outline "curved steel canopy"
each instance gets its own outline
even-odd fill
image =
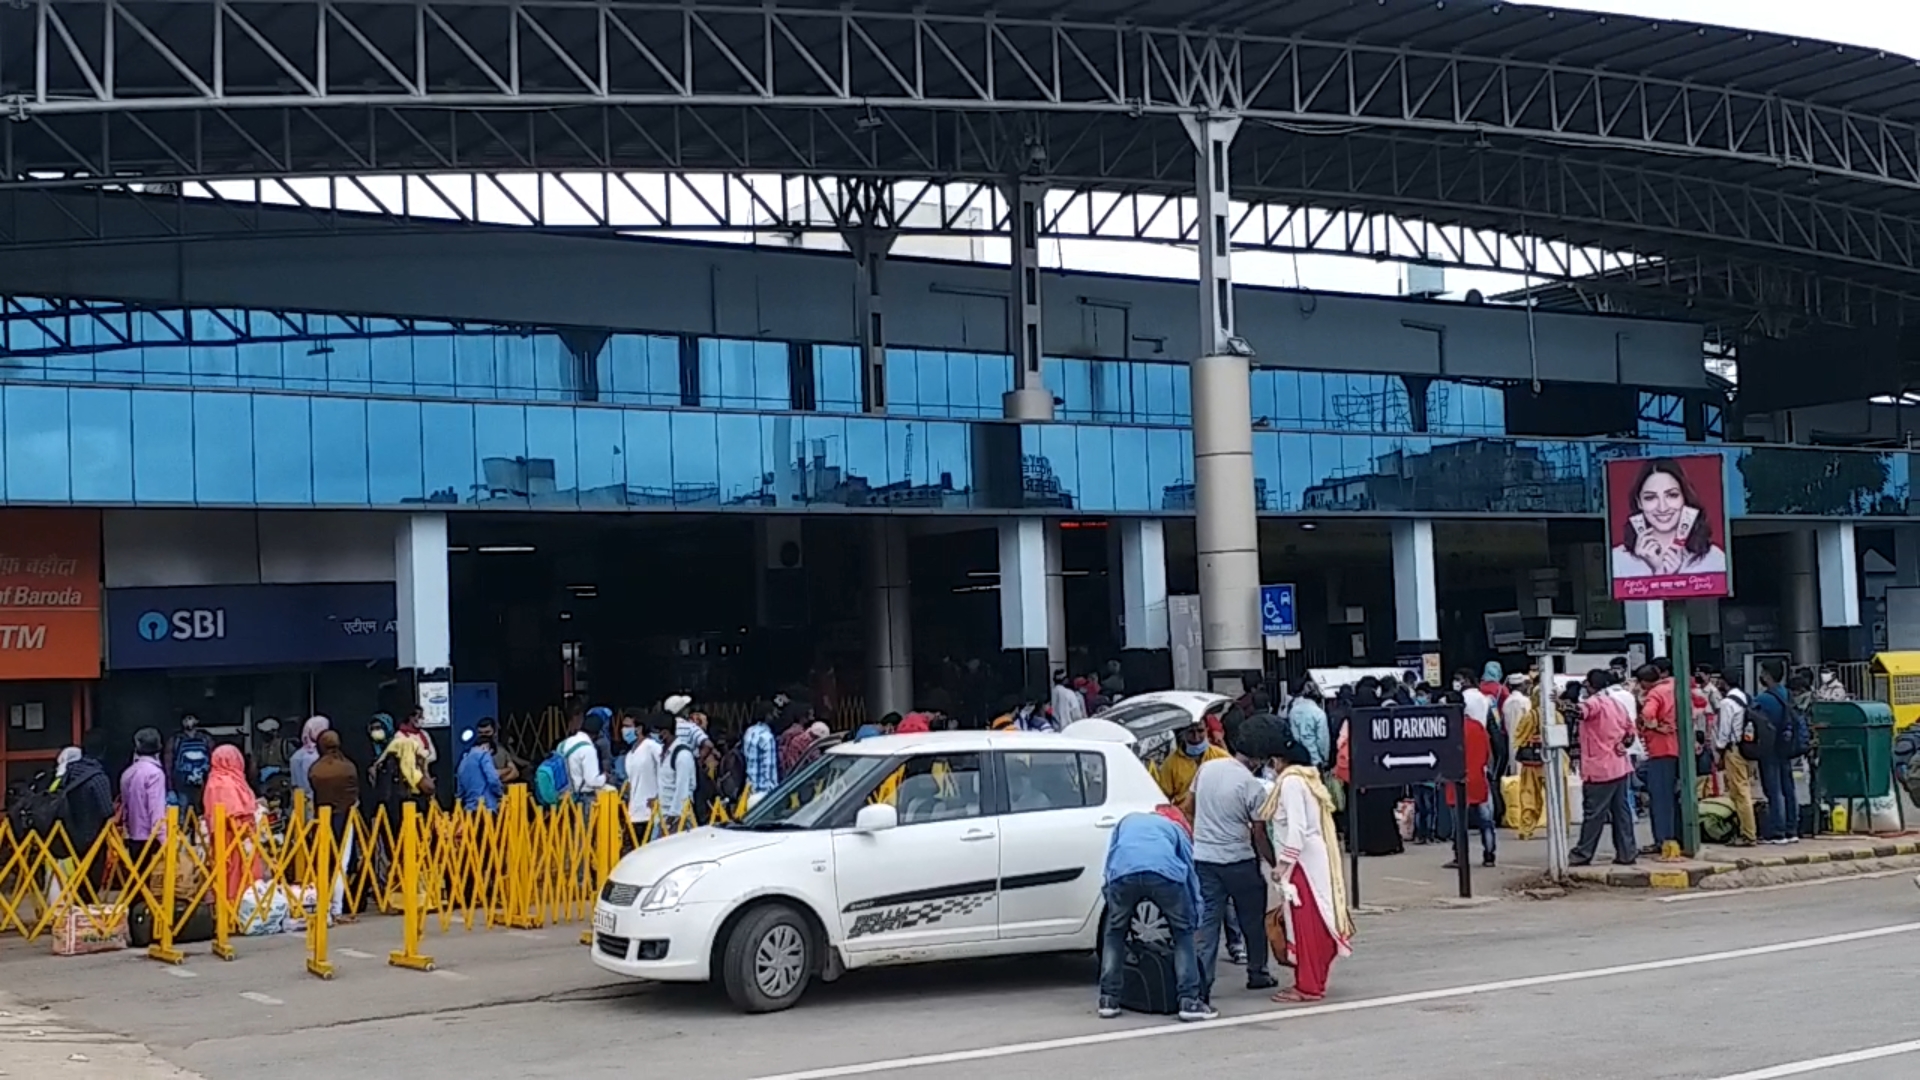
[[[1175,116],[1230,112],[1246,119],[1234,148],[1234,196],[1250,203],[1235,242],[1284,250],[1328,250],[1340,227],[1294,229],[1301,206],[1341,212],[1325,222],[1408,219],[1392,256],[1483,266],[1487,232],[1545,237],[1555,258],[1523,245],[1516,260],[1534,273],[1627,294],[1656,309],[1753,316],[1770,332],[1801,318],[1875,322],[1920,309],[1920,75],[1908,59],[1767,35],[1483,2],[1449,5],[1428,0],[1074,0],[1003,0],[985,15],[960,2],[781,0],[773,4],[470,0],[33,0],[0,8],[0,193],[57,206],[83,235],[89,221],[58,191],[155,182],[312,176],[663,172],[995,183],[1015,174],[1042,175],[1092,208],[1112,206],[1110,193],[1171,204],[1180,229],[1134,228],[1143,238],[1181,239],[1192,227],[1177,202],[1191,184],[1191,146]],[[581,198],[586,228],[626,229],[605,195]],[[837,215],[762,200],[755,224],[806,227],[792,213]],[[1057,235],[1114,235],[1112,214],[1078,232],[1075,213],[1054,214]],[[37,240],[16,212],[0,243]],[[179,232],[160,209],[152,233]]]

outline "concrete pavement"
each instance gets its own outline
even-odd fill
[[[440,972],[401,972],[383,963],[389,928],[376,921],[336,934],[337,979],[327,984],[301,974],[298,939],[247,941],[232,965],[196,954],[181,972],[124,954],[87,958],[0,956],[0,982],[28,1003],[49,1004],[73,1025],[107,1033],[210,1080],[244,1080],[289,1069],[304,1080],[364,1080],[367,1072],[428,1078],[696,1076],[718,1080],[819,1080],[864,1075],[925,1079],[1056,1077],[1069,1072],[1129,1077],[1288,1070],[1331,1080],[1421,1076],[1422,1080],[1611,1080],[1620,1076],[1722,1080],[1827,1055],[1879,1050],[1916,1037],[1920,981],[1920,894],[1906,875],[1760,893],[1688,894],[1684,904],[1651,894],[1578,894],[1548,903],[1509,899],[1466,908],[1409,907],[1361,918],[1357,957],[1340,965],[1328,1004],[1291,1013],[1225,980],[1216,993],[1224,1021],[1185,1027],[1146,1017],[1102,1023],[1092,1015],[1092,963],[1070,957],[854,974],[780,1015],[742,1018],[706,989],[634,985],[604,978],[562,927],[536,937],[483,933],[429,937]],[[1920,1048],[1820,1071],[1839,1080],[1906,1080],[1920,1073]],[[0,1070],[37,1077],[8,1065],[9,1046],[0,1043]]]

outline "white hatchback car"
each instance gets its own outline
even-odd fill
[[[1099,941],[1104,863],[1112,827],[1127,813],[1152,810],[1165,801],[1150,774],[1126,743],[1022,732],[958,732],[876,738],[837,746],[761,799],[738,825],[701,828],[643,846],[617,864],[595,907],[593,961],[603,969],[633,978],[674,982],[719,981],[742,1011],[767,1012],[791,1007],[816,975],[830,981],[849,969],[952,959],[1096,949]]]

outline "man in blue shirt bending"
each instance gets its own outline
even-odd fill
[[[1194,865],[1189,828],[1174,807],[1164,807],[1157,813],[1130,813],[1115,826],[1109,847],[1104,876],[1107,913],[1104,929],[1098,1011],[1102,1018],[1118,1017],[1124,976],[1127,939],[1136,908],[1143,901],[1151,901],[1164,915],[1170,935],[1181,1021],[1213,1020],[1218,1014],[1204,1001],[1195,940],[1196,921],[1202,906],[1200,882]]]

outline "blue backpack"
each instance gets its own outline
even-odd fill
[[[1783,757],[1796,758],[1807,755],[1813,747],[1813,737],[1809,720],[1805,712],[1795,708],[1788,694],[1777,686],[1768,692],[1776,695],[1781,704],[1785,720],[1778,735],[1780,751]]]
[[[537,804],[549,807],[558,805],[568,793],[571,787],[571,777],[566,763],[570,754],[563,754],[559,747],[535,769],[532,785],[534,798]],[[574,747],[573,752],[593,748],[589,743]]]
[[[205,735],[196,732],[183,734],[176,743],[173,760],[173,778],[175,789],[195,789],[204,787],[210,771],[211,745]]]

